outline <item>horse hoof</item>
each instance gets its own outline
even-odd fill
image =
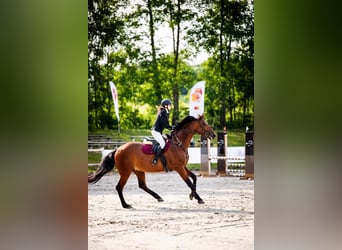
[[[127,204],[127,205],[124,206],[124,208],[128,209],[132,209],[133,207],[132,206]]]
[[[199,205],[200,204],[204,204],[205,202],[202,200],[198,200]]]
[[[189,195],[190,200],[192,200],[194,196],[192,193]]]
[[[159,197],[158,202],[164,202],[164,201],[161,197],[160,199]]]

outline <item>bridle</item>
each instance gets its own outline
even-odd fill
[[[209,131],[205,129],[205,125],[206,125],[204,120],[200,120],[200,123],[199,123],[201,130],[202,130],[200,134],[204,134],[207,139],[210,135],[210,133]],[[184,148],[181,141],[180,140],[176,134],[177,131],[173,131],[171,135],[172,135],[172,139],[173,137],[177,140],[176,142],[172,140],[176,145],[181,146]],[[183,128],[182,131],[183,131],[187,134],[191,134],[190,133],[193,135],[197,133],[195,131],[191,129],[187,129]],[[185,152],[185,149],[184,150]]]
[[[188,162],[189,156],[188,150],[184,147],[184,146],[182,142],[178,137],[176,133],[178,131],[173,131],[171,134],[171,139],[172,143],[179,147],[183,150],[186,155],[187,160]],[[210,136],[210,132],[208,132],[205,128],[205,124],[204,120],[201,120],[199,124],[202,130],[200,134],[204,134],[207,138]],[[191,129],[186,129],[184,128],[181,130],[187,134],[191,134],[190,133],[193,135],[197,133],[195,131]]]
[[[204,126],[206,125],[204,120],[201,120],[200,123],[200,129],[201,127],[203,134],[204,132],[205,137],[209,138],[208,137],[210,136],[210,132],[207,131],[209,130],[206,130]]]

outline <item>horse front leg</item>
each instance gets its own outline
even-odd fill
[[[194,181],[192,183],[194,187],[195,192],[196,191],[196,187],[197,179],[196,175],[191,172],[190,170],[185,167],[185,171],[186,169],[188,176]]]
[[[199,204],[203,204],[205,203],[201,197],[197,194],[196,189],[189,179],[186,181],[185,181],[189,187],[190,187],[192,192],[189,195],[190,200],[194,199],[193,198],[197,199],[197,200]]]
[[[192,201],[193,198],[197,199],[198,203],[200,204],[204,204],[204,202],[201,197],[197,194],[196,189],[196,181],[197,179],[195,175],[194,174],[185,168],[183,168],[187,170],[188,171],[180,172],[179,173],[183,180],[184,180],[191,190],[189,197]],[[193,183],[190,181],[189,176],[193,179]]]

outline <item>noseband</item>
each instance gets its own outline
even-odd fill
[[[203,134],[204,132],[205,137],[209,138],[208,137],[210,136],[210,132],[207,130],[206,130],[204,126],[205,126],[205,124],[204,120],[201,120],[200,122],[200,126],[202,130]]]

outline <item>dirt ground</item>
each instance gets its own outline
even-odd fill
[[[94,250],[115,249],[144,249],[148,250],[165,249],[222,249],[245,250],[254,249],[254,180],[241,180],[237,177],[198,177],[199,172],[193,171],[198,176],[197,191],[206,204],[198,204],[196,199],[189,200],[190,190],[185,183],[176,172],[152,174],[145,174],[148,187],[157,193],[163,198],[165,202],[159,202],[138,187],[137,180],[134,174],[129,178],[123,192],[127,203],[133,206],[133,209],[123,209],[115,188],[119,178],[118,173],[104,176],[99,182],[88,187],[88,249]]]

